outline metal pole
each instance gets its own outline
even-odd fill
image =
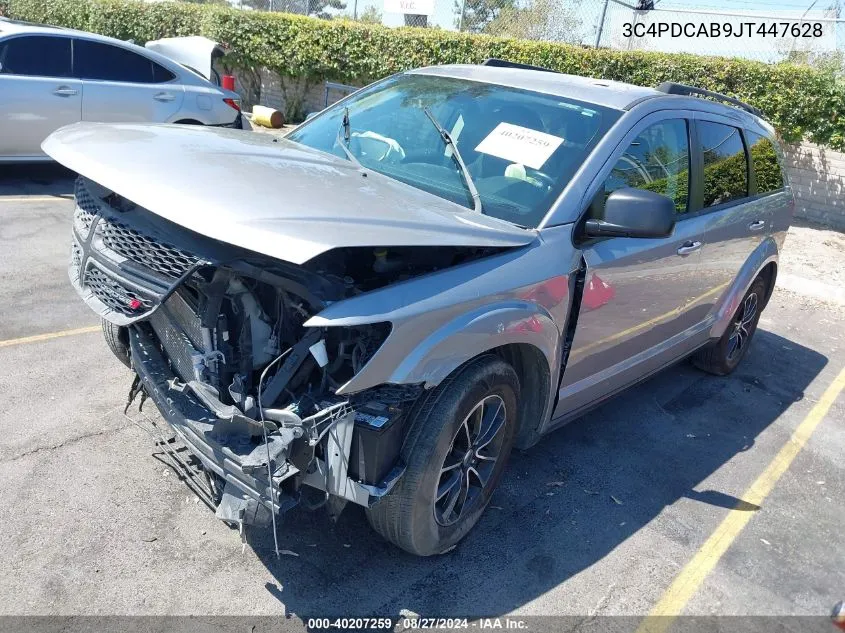
[[[459,20],[458,31],[462,32],[463,28],[464,16],[465,14],[466,0],[462,0]],[[606,0],[606,2],[608,1],[610,0]]]
[[[356,20],[358,19],[357,6],[358,8],[358,0],[354,0],[353,11],[353,19]]]
[[[603,31],[606,14],[608,8],[609,0],[605,0],[604,3],[598,28],[595,44],[595,48],[599,47]]]
[[[817,4],[818,0],[813,0],[813,1],[802,15],[801,18],[805,18],[812,8]],[[791,58],[795,48],[797,42],[797,38],[793,38],[793,40],[787,59]]]
[[[640,15],[636,8],[635,8],[633,12],[633,18],[632,25],[631,34],[628,39],[627,46],[627,50],[632,50],[632,43],[634,36],[634,31],[635,27],[638,23]]]

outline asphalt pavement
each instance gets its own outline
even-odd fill
[[[245,548],[237,531],[225,526],[180,482],[146,434],[121,415],[132,375],[107,350],[94,315],[76,296],[67,279],[72,177],[58,168],[0,168],[0,382],[0,561],[0,615],[116,614],[286,615],[299,624],[309,617],[396,615],[571,615],[581,631],[599,615],[643,616],[676,599],[666,591],[686,573],[695,581],[673,606],[684,615],[825,615],[845,594],[845,396],[830,400],[831,387],[845,366],[845,316],[793,292],[776,291],[763,316],[749,356],[730,378],[712,377],[681,362],[511,458],[509,470],[479,526],[452,553],[432,559],[414,558],[389,545],[369,529],[361,509],[349,505],[334,526],[322,511],[292,510],[279,525],[280,546],[291,553],[275,558],[269,529],[247,529]],[[780,474],[758,500],[758,479],[773,469]],[[725,520],[742,528],[712,545]]]

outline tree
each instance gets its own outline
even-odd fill
[[[346,3],[342,0],[240,0],[241,6],[248,7],[256,10],[265,11],[271,11],[294,13],[326,19],[330,19],[334,16],[326,9],[333,9],[340,12],[346,8]]]
[[[517,0],[455,0],[455,10],[458,15],[456,22],[456,27],[463,31],[475,33],[486,32],[485,27],[499,16],[501,12],[509,10],[517,10]]]
[[[372,24],[381,24],[383,19],[383,13],[374,5],[369,5],[358,17],[359,21]]]
[[[341,0],[308,0],[308,10],[307,15],[324,19],[331,19],[334,15],[326,10],[328,9],[333,9],[336,11],[343,11],[346,7],[346,3]]]
[[[581,22],[571,7],[556,0],[535,0],[526,6],[513,6],[502,9],[494,19],[484,26],[483,32],[493,35],[506,36],[524,39],[577,43],[581,42]]]

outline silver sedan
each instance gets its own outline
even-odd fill
[[[50,160],[41,150],[41,143],[52,132],[65,125],[81,121],[112,122],[158,122],[196,124],[239,128],[243,126],[238,94],[220,87],[210,80],[210,61],[204,77],[198,70],[159,53],[130,43],[89,33],[0,19],[0,162],[28,162]]]

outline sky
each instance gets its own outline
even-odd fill
[[[611,1],[606,15],[601,44],[615,48],[629,48],[668,52],[708,53],[717,55],[736,56],[763,61],[776,61],[794,46],[819,51],[835,49],[840,35],[845,37],[845,25],[824,24],[825,35],[818,39],[801,39],[795,42],[791,39],[754,36],[739,38],[646,38],[629,43],[622,33],[624,23],[632,21],[633,11]],[[740,22],[748,22],[754,14],[790,18],[801,17],[811,4],[813,0],[657,0],[656,8],[678,10],[650,12],[637,20],[647,23],[657,21],[699,24],[703,22],[730,22],[736,29]],[[604,0],[559,0],[564,4],[570,4],[582,25],[574,38],[584,44],[594,44],[597,26]],[[434,0],[434,13],[429,18],[429,23],[443,28],[455,29],[456,0]],[[383,22],[391,27],[403,24],[403,14],[384,12],[385,0],[358,0],[358,13],[371,5],[383,12]],[[824,17],[835,0],[818,0],[806,17]],[[730,17],[684,13],[683,9],[722,11],[746,14],[750,17]],[[347,11],[351,11],[354,0],[347,0]],[[622,0],[633,5],[636,0]]]
[[[778,20],[762,20],[756,17],[761,15],[784,19],[801,17],[806,13],[807,18],[833,17],[829,10],[833,0],[820,0],[807,12],[813,0],[733,0],[729,3],[710,0],[662,0],[656,4],[656,8],[678,10],[650,12],[639,20],[645,23],[662,22],[700,25],[714,22],[729,23],[734,30],[739,29],[741,24],[750,22],[754,24],[752,36],[708,38],[701,37],[661,38],[645,38],[632,42],[632,47],[665,52],[685,52],[744,57],[764,61],[776,61],[792,48],[819,52],[834,50],[843,27],[830,23],[822,23],[822,38],[800,38],[763,36],[757,33],[756,29],[761,26],[783,28],[776,25]],[[630,22],[632,11],[617,5],[609,13],[605,28],[610,38],[602,40],[602,44],[614,47],[624,47],[628,43],[621,35],[623,23]],[[683,9],[721,11],[744,14],[742,17],[697,14],[684,12]]]

